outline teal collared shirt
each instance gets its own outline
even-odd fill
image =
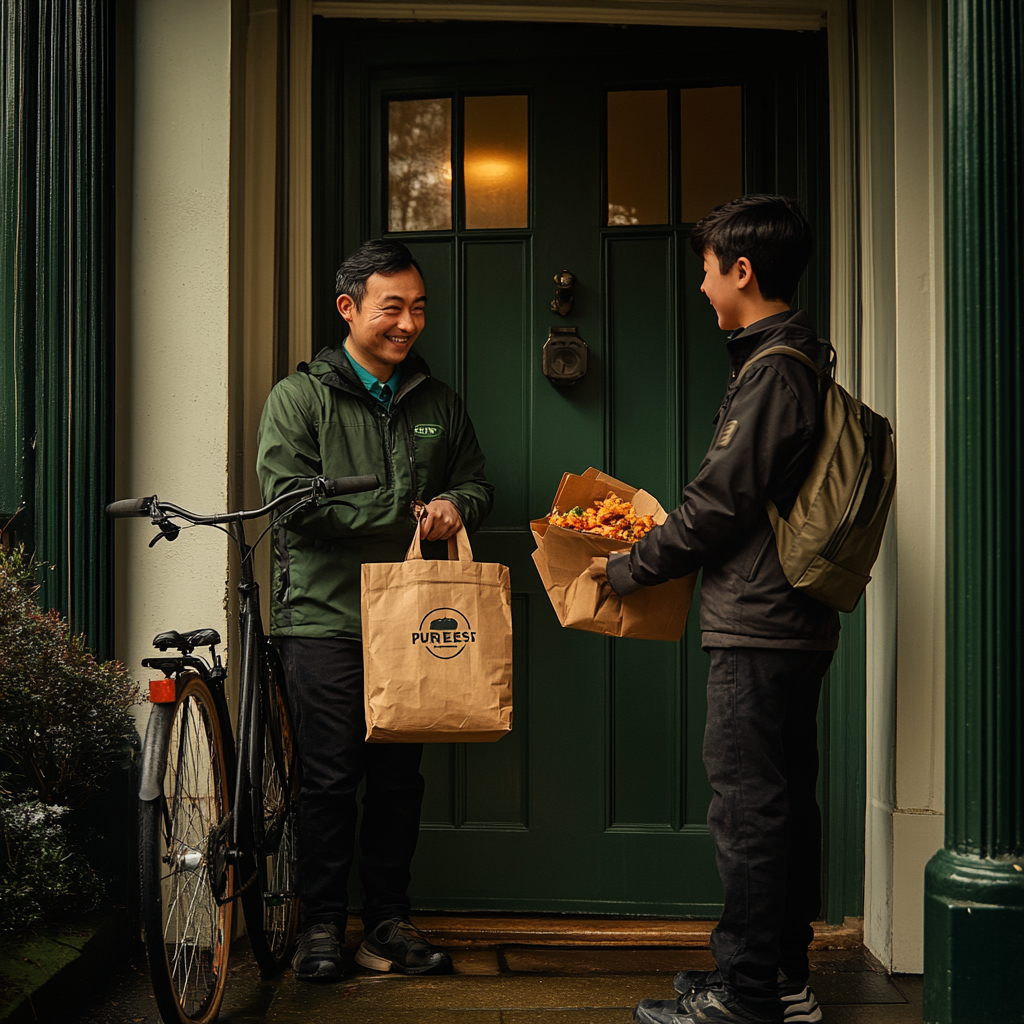
[[[390,379],[385,383],[381,382],[372,374],[355,361],[347,351],[347,347],[343,345],[343,349],[354,371],[371,396],[384,404],[386,409],[390,412],[394,397],[398,390],[401,374],[401,365],[396,365]],[[381,395],[386,385],[388,389],[386,401]]]

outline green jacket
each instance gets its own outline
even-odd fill
[[[357,509],[328,504],[290,518],[276,530],[272,594],[271,636],[360,638],[360,565],[365,562],[403,561],[416,525],[412,513],[414,499],[447,498],[455,505],[470,532],[481,526],[492,505],[493,487],[484,477],[485,460],[462,401],[448,386],[430,376],[426,363],[412,352],[403,363],[401,380],[389,412],[367,393],[341,349],[324,348],[307,368],[305,364],[274,387],[265,403],[258,434],[257,471],[265,503],[318,475],[329,477],[378,474],[380,489],[346,497]]]

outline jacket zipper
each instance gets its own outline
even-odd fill
[[[394,489],[395,477],[392,444],[392,437],[388,414],[378,402],[378,409],[377,414],[379,419],[381,436],[385,457],[386,481],[386,489]]]

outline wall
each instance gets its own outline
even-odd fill
[[[893,823],[893,881],[892,970],[917,973],[923,970],[923,880],[925,864],[943,844],[945,741],[944,705],[945,649],[945,500],[943,218],[942,29],[939,4],[899,0],[894,4],[895,72],[897,373],[897,399],[905,454],[897,513],[900,557],[898,613],[896,807]]]
[[[943,842],[944,702],[944,326],[942,275],[942,49],[940,8],[934,0],[878,0],[858,6],[861,91],[861,176],[865,305],[864,339],[865,397],[892,418],[896,432],[899,481],[893,515],[874,582],[868,592],[868,787],[865,943],[887,968],[915,974],[923,971],[923,878],[925,864]]]
[[[225,0],[136,0],[133,11],[121,16],[119,42],[133,41],[134,109],[129,116],[119,104],[118,259],[117,491],[119,497],[154,494],[194,510],[213,512],[227,508],[230,105],[231,5]],[[155,674],[139,668],[140,659],[152,655],[151,638],[162,629],[218,628],[226,641],[227,538],[211,529],[186,530],[175,542],[146,547],[154,533],[143,520],[117,523],[118,593],[116,652],[144,680]]]

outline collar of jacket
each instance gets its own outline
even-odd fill
[[[326,385],[345,391],[371,403],[376,402],[359,379],[341,348],[325,347],[319,351],[308,366],[308,372]],[[401,382],[399,388],[392,401],[392,408],[414,387],[430,376],[429,368],[424,360],[415,352],[410,352],[403,363]]]
[[[730,359],[730,382],[735,381],[737,373],[747,360],[759,350],[778,343],[776,333],[785,333],[784,344],[799,346],[799,335],[803,333],[805,342],[812,342],[819,348],[817,336],[806,313],[801,310],[783,312],[769,316],[731,334],[727,343]]]

